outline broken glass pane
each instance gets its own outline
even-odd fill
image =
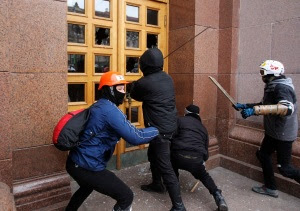
[[[74,24],[68,23],[68,42],[79,43],[85,43],[85,26],[83,25]]]
[[[138,73],[139,71],[139,58],[137,57],[126,57],[126,73]]]
[[[68,54],[68,73],[84,73],[85,59],[85,55],[75,54]]]
[[[83,0],[68,0],[67,2],[68,8],[68,12],[78,13],[80,14],[84,14],[85,12],[85,1]]]
[[[126,47],[135,48],[139,48],[139,32],[127,31],[126,34]]]
[[[80,102],[84,101],[85,97],[84,95],[85,91],[85,85],[83,84],[68,84],[68,90],[69,102]]]
[[[126,21],[137,22],[139,22],[139,8],[138,6],[126,5]]]
[[[158,35],[154,34],[147,34],[147,46],[148,50],[150,48],[157,48],[158,46]]]
[[[110,29],[108,28],[96,27],[95,30],[95,44],[100,45],[104,45],[109,46],[110,44]]]
[[[95,15],[99,17],[110,18],[110,1],[108,0],[95,0]]]
[[[104,73],[109,71],[110,69],[110,56],[104,56],[96,55],[95,58],[95,73]]]

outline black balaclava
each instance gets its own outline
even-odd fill
[[[151,48],[144,52],[139,61],[140,65],[140,68],[144,75],[145,76],[155,72],[162,71],[164,62],[162,52],[157,48]]]
[[[125,95],[125,93],[120,93],[122,92],[117,91],[116,87],[117,85],[113,86],[103,86],[100,91],[100,98],[104,98],[107,99],[116,104],[116,106],[118,106],[123,103]]]
[[[191,104],[185,108],[185,116],[191,116],[201,121],[201,119],[199,115],[200,111],[200,108],[198,106]]]
[[[271,74],[263,76],[262,77],[263,82],[267,84],[272,81],[275,80],[279,79],[283,79],[287,78],[283,75],[277,76],[272,75],[274,74]]]

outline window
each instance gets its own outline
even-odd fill
[[[85,55],[77,54],[68,54],[68,73],[84,73],[85,71]]]
[[[110,69],[110,56],[95,55],[95,73],[104,73],[109,71]]]
[[[85,85],[83,84],[68,84],[68,90],[69,102],[81,102],[85,101],[85,94],[84,96],[85,90]]]
[[[103,45],[110,46],[110,30],[109,28],[97,27],[95,29],[95,44],[98,45]]]
[[[79,43],[85,43],[85,26],[83,25],[68,23],[68,42]]]
[[[68,0],[67,2],[68,8],[68,12],[83,14],[85,14],[85,1],[83,0]]]
[[[126,34],[126,47],[133,48],[139,48],[139,32],[129,31],[127,31]]]
[[[157,10],[147,9],[147,24],[152,25],[158,26],[158,12]]]
[[[138,73],[139,71],[139,58],[137,57],[128,57],[127,55],[126,60],[126,73]]]
[[[108,0],[95,0],[95,16],[105,18],[110,18],[110,1]]]
[[[137,6],[127,5],[126,8],[126,21],[135,22],[139,22],[139,7]]]
[[[158,46],[158,35],[154,34],[151,34],[147,33],[147,46],[148,50],[150,48],[157,48]]]

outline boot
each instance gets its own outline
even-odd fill
[[[121,209],[121,208],[117,203],[113,208],[113,210],[111,211],[132,211],[132,206],[130,205],[125,209]]]
[[[151,183],[147,185],[142,185],[141,188],[143,191],[154,192],[161,193],[165,193],[166,191],[166,189],[164,185],[162,184]]]
[[[176,202],[174,203],[173,204],[173,205],[170,211],[186,211],[186,210],[183,203],[182,202],[178,203]]]
[[[228,210],[228,206],[227,205],[224,198],[221,193],[221,190],[217,190],[213,195],[213,196],[218,207],[218,210],[221,211],[226,211]]]

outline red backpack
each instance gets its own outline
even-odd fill
[[[81,109],[70,112],[69,112],[61,118],[54,129],[52,139],[54,146],[60,150],[65,151],[71,150],[73,148],[79,145],[80,145],[80,136],[83,131],[84,131],[86,124],[88,121],[90,113],[90,108],[86,108],[88,109]]]

